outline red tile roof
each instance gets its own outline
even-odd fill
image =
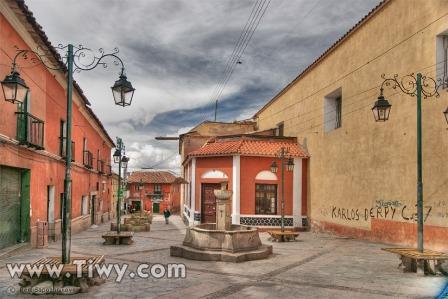
[[[238,138],[233,138],[213,139],[208,142],[199,149],[190,153],[187,157],[214,156],[226,156],[235,155],[258,156],[268,156],[273,157],[278,154],[282,147],[289,149],[288,155],[292,157],[297,157],[306,158],[310,156],[305,151],[293,138],[248,138],[243,136]]]
[[[132,172],[128,179],[128,183],[139,183],[142,179],[143,183],[147,183],[164,184],[164,183],[169,184],[176,182],[176,183],[180,183],[178,179],[175,175],[170,172],[166,171],[134,171],[136,172]]]

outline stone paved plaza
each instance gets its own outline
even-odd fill
[[[274,243],[274,255],[268,259],[237,264],[230,263],[193,261],[169,257],[169,245],[181,244],[186,229],[179,217],[171,217],[171,223],[166,226],[161,216],[156,216],[150,232],[135,233],[135,244],[128,246],[102,246],[101,233],[108,230],[109,224],[102,225],[73,236],[72,245],[72,256],[102,254],[106,256],[106,263],[129,263],[129,272],[136,269],[139,263],[184,263],[187,268],[187,278],[183,279],[130,278],[128,274],[120,283],[115,283],[115,276],[109,278],[105,284],[90,288],[89,293],[72,295],[71,298],[387,298],[433,298],[442,288],[446,281],[444,277],[426,277],[415,274],[403,274],[397,269],[398,257],[380,250],[384,245],[308,232],[300,234],[298,242],[288,243]],[[0,298],[14,297],[37,298],[33,295],[11,294],[13,287],[18,288],[19,278],[10,279],[5,263],[29,262],[45,256],[58,256],[60,252],[60,243],[52,243],[47,249],[36,249],[24,251],[14,256],[1,260],[0,283]],[[261,237],[264,243],[272,244],[267,238],[267,234],[262,232]]]

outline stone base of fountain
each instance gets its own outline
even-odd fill
[[[253,260],[264,259],[272,254],[272,246],[262,244],[258,234],[258,229],[242,225],[231,225],[228,230],[217,230],[215,223],[205,223],[187,229],[183,245],[179,246],[171,246],[170,251],[171,256],[181,257],[194,260],[211,261],[240,262]]]

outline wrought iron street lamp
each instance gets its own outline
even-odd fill
[[[281,232],[284,232],[285,223],[285,202],[284,189],[285,173],[284,168],[285,170],[285,166],[287,166],[287,170],[291,172],[294,168],[294,163],[292,158],[288,158],[287,156],[289,152],[288,148],[282,147],[277,155],[279,157],[281,166]],[[278,169],[277,161],[273,161],[271,165],[271,172],[276,173],[277,173]]]
[[[374,105],[372,109],[372,111],[374,115],[375,121],[380,122],[380,121],[384,122],[388,120],[389,118],[390,110],[391,108],[391,104],[384,98],[383,93],[383,88],[381,88],[380,91],[380,95]]]
[[[113,155],[114,163],[119,163],[121,158],[121,151],[118,149],[116,149]]]
[[[294,170],[294,162],[292,158],[289,158],[287,164],[287,170],[291,172]]]
[[[72,117],[73,77],[74,72],[88,71],[94,69],[100,65],[107,68],[107,63],[103,61],[106,58],[114,58],[113,65],[121,65],[121,72],[119,78],[115,83],[112,89],[115,103],[121,106],[129,106],[135,90],[127,80],[124,74],[124,65],[122,60],[117,56],[118,50],[116,47],[113,52],[106,54],[103,49],[99,49],[99,55],[95,55],[91,50],[82,46],[76,46],[69,44],[65,46],[60,45],[55,49],[65,52],[59,65],[55,67],[46,56],[35,51],[23,49],[18,51],[13,60],[11,74],[5,77],[1,83],[4,95],[6,100],[13,103],[18,102],[23,102],[28,89],[23,79],[21,79],[16,69],[18,57],[27,59],[29,54],[33,54],[32,62],[41,62],[47,69],[63,71],[67,74],[67,112],[65,141],[66,143],[66,167],[64,183],[64,194],[62,206],[62,263],[66,264],[70,262],[71,233],[71,159],[72,155],[71,148]]]
[[[129,159],[128,157],[124,156],[121,158],[121,167],[123,168],[127,168],[128,163]]]
[[[5,79],[1,82],[4,98],[7,101],[13,103],[24,103],[28,89],[24,81],[20,76],[16,69],[15,65],[14,63],[11,73],[5,77]]]
[[[118,164],[118,191],[116,211],[117,216],[116,219],[117,234],[120,234],[121,230],[121,200],[123,196],[122,172],[122,168],[124,169],[124,173],[123,177],[126,177],[126,172],[127,164],[129,160],[125,155],[125,147],[121,138],[117,137],[117,146],[114,154],[113,155],[114,159],[114,163]]]
[[[131,105],[132,100],[133,96],[135,90],[132,85],[127,79],[128,78],[124,75],[124,71],[123,69],[119,78],[111,88],[115,102],[116,105],[123,106],[123,107]]]
[[[372,110],[374,113],[375,121],[388,121],[391,105],[384,98],[383,93],[383,89],[385,86],[389,86],[394,89],[398,88],[404,93],[417,98],[417,215],[418,237],[418,250],[422,253],[424,249],[423,242],[423,231],[424,227],[423,212],[423,193],[422,170],[422,119],[421,112],[422,98],[439,97],[438,89],[446,82],[437,82],[432,78],[424,76],[420,73],[414,74],[412,73],[399,79],[397,73],[391,78],[386,78],[384,74],[381,76],[384,80],[381,85],[380,94]],[[448,122],[448,109],[444,112]]]

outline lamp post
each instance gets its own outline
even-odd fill
[[[380,94],[372,109],[376,122],[383,122],[387,121],[390,113],[391,105],[383,96],[383,91],[385,86],[389,86],[394,89],[398,88],[404,93],[417,98],[417,215],[418,237],[418,251],[423,252],[424,248],[423,241],[424,222],[423,217],[423,192],[422,169],[422,114],[421,112],[422,98],[439,97],[438,89],[442,86],[444,82],[436,81],[432,78],[424,76],[420,73],[414,74],[412,73],[399,79],[397,73],[391,78],[386,78],[384,74],[381,76],[384,80],[382,83],[380,90]],[[444,113],[448,123],[448,108]]]
[[[285,206],[284,187],[285,173],[284,169],[286,165],[287,167],[287,171],[291,172],[294,168],[294,164],[293,159],[289,157],[289,159],[287,156],[289,152],[288,148],[282,147],[278,153],[277,156],[278,156],[280,160],[281,170],[281,232],[284,232]],[[276,161],[274,160],[271,165],[271,172],[276,173],[277,173],[278,169],[278,166]]]
[[[125,147],[121,138],[117,137],[117,146],[115,151],[113,155],[114,163],[118,164],[118,188],[117,193],[118,191],[117,202],[116,211],[117,215],[116,220],[117,234],[120,234],[121,230],[121,200],[123,193],[123,187],[121,175],[123,167],[124,171],[124,175],[126,174],[126,170],[129,159],[125,155]]]
[[[25,99],[28,88],[17,70],[17,59],[20,57],[27,60],[29,54],[35,54],[31,61],[42,63],[47,69],[64,71],[67,75],[67,93],[66,146],[64,193],[62,208],[62,264],[70,263],[71,239],[71,163],[72,151],[71,153],[72,111],[73,77],[74,72],[88,71],[100,66],[107,67],[107,63],[103,62],[104,58],[114,58],[114,65],[121,65],[121,70],[119,78],[111,88],[114,98],[115,104],[125,107],[131,104],[133,96],[135,90],[130,82],[126,78],[124,71],[125,70],[123,62],[117,55],[119,49],[115,48],[113,52],[106,54],[103,49],[99,49],[99,55],[87,55],[93,52],[89,49],[82,46],[77,47],[71,44],[65,46],[59,45],[56,49],[61,51],[65,51],[65,54],[57,67],[49,64],[47,56],[32,50],[23,49],[18,51],[13,60],[11,73],[1,82],[3,93],[6,101],[13,103],[23,103]],[[87,58],[91,58],[86,62]]]

